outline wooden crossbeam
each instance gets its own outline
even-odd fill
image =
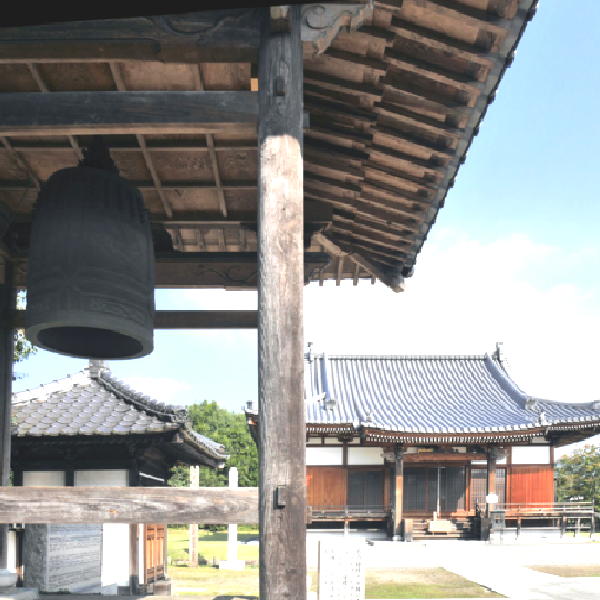
[[[69,524],[92,523],[157,523],[180,524],[198,523],[217,524],[254,524],[258,522],[258,488],[202,488],[194,489],[178,487],[0,487],[0,523],[48,524],[52,523]]]
[[[67,135],[165,133],[256,133],[258,111],[257,93],[246,91],[103,91],[99,92],[57,92],[45,93],[25,92],[0,94],[0,135],[8,136],[37,135]]]
[[[257,310],[222,311],[208,310],[157,310],[155,314],[154,330],[175,329],[256,329],[258,325]],[[17,310],[13,312],[12,324],[15,329],[24,329],[26,310]]]

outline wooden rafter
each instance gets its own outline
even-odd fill
[[[143,135],[138,133],[136,137],[144,158],[147,167],[151,175],[155,187],[167,216],[168,217],[172,216],[172,208],[167,199],[161,186],[161,183],[153,163],[151,156],[146,147],[145,139]],[[118,91],[125,92],[126,88],[121,72],[119,63],[113,62],[109,62],[110,68],[116,87]]]
[[[212,134],[208,133],[206,135],[206,141],[212,165],[213,175],[215,180],[220,209],[223,215],[227,217],[227,210],[224,192],[221,182],[217,157],[215,149],[214,138]],[[193,64],[193,71],[195,87],[197,91],[204,91],[204,79],[202,73],[198,64]]]

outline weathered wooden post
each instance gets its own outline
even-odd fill
[[[487,472],[486,495],[495,494],[496,484],[496,470],[498,455],[498,449],[493,447],[489,449],[487,457]],[[486,503],[486,517],[491,519],[491,512],[494,508],[496,504]]]
[[[13,269],[11,262],[5,261],[3,272],[4,276],[0,288],[0,450],[2,454],[0,464],[0,486],[10,486],[11,438],[11,410],[12,370],[14,347],[14,330],[12,326],[12,310],[16,309],[16,291],[13,287],[12,275]],[[8,571],[8,542],[9,524],[0,524],[0,595],[16,584],[17,574]]]
[[[198,553],[197,549],[198,539],[198,524],[194,523],[189,525],[189,533],[190,537],[189,544],[189,567],[198,567]],[[190,466],[190,488],[197,489],[199,488],[199,466]]]
[[[404,456],[405,450],[401,447],[397,447],[394,453],[395,458],[394,479],[392,503],[393,507],[392,528],[393,541],[399,541],[402,534],[401,530],[403,507],[403,478]]]
[[[300,4],[289,7],[262,8],[258,72],[259,118],[258,128],[259,164],[258,247],[259,276],[258,280],[259,444],[260,600],[306,600],[306,545],[305,410],[303,396],[303,107],[303,60],[300,33]]]

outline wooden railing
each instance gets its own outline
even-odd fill
[[[521,513],[523,516],[538,513],[558,513],[567,517],[569,513],[592,513],[594,509],[592,502],[565,502],[561,503],[555,502],[523,503],[497,503],[493,505],[495,510],[503,510],[509,513]],[[484,512],[487,506],[485,502],[479,502],[477,505],[479,511]]]
[[[198,523],[215,524],[254,524],[259,521],[258,508],[258,488],[199,488],[195,489],[179,487],[0,487],[0,523],[70,524],[75,523],[157,523],[180,524]]]
[[[312,519],[321,517],[334,518],[355,518],[359,517],[370,518],[385,518],[391,514],[391,505],[317,505],[313,505],[308,508],[312,510]]]

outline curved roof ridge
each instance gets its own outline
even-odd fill
[[[484,362],[488,370],[500,386],[502,390],[506,393],[523,408],[526,406],[527,402],[531,397],[519,388],[517,384],[512,380],[503,366],[501,361],[497,359],[493,359],[486,353]]]

